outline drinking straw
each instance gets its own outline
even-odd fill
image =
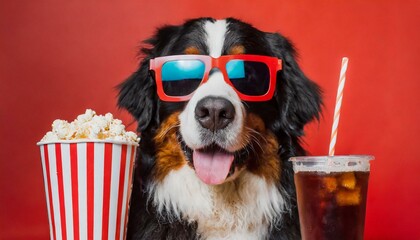
[[[334,115],[334,119],[332,127],[330,142],[329,149],[329,156],[334,156],[337,137],[337,133],[340,115],[341,106],[343,95],[343,91],[345,83],[346,77],[345,75],[346,73],[348,62],[348,58],[343,56],[342,61],[339,82],[337,93],[336,100]]]

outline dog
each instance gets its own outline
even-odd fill
[[[154,36],[145,41],[146,46],[140,50],[142,59],[137,70],[129,78],[119,85],[118,106],[127,110],[136,119],[141,139],[136,164],[129,217],[127,239],[301,239],[292,166],[288,159],[293,156],[306,154],[299,138],[304,134],[304,125],[319,118],[322,106],[322,93],[318,85],[306,77],[296,62],[296,53],[291,42],[280,34],[263,32],[249,24],[233,18],[218,20],[211,18],[200,18],[185,21],[182,25],[168,25],[158,28]]]

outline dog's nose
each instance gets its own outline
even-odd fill
[[[234,120],[235,113],[235,109],[232,103],[225,98],[217,97],[205,97],[198,102],[195,109],[195,116],[198,121],[201,125],[203,127],[212,131],[220,130],[226,127],[230,123]]]

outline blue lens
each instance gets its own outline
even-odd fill
[[[176,60],[174,61],[170,61],[163,64],[162,69],[162,81],[168,81],[189,80],[187,79],[195,80],[199,79],[201,81],[204,75],[205,69],[205,64],[198,60]]]
[[[230,60],[226,65],[226,69],[229,79],[233,79],[244,78],[245,76],[244,60]]]
[[[268,66],[262,62],[243,60],[230,60],[226,65],[226,70],[230,81],[236,89],[241,93],[250,96],[261,96],[267,93],[269,88],[270,80],[270,74]]]
[[[167,96],[185,96],[190,94],[196,90],[200,84],[204,76],[205,70],[205,65],[203,61],[197,60],[176,60],[172,61],[169,61],[163,64],[161,71],[161,77],[163,86],[163,90]]]

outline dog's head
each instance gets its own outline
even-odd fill
[[[201,18],[188,21],[181,26],[166,26],[159,29],[153,38],[146,41],[152,47],[142,49],[143,59],[138,70],[120,86],[119,106],[127,109],[138,120],[138,130],[142,135],[141,150],[143,168],[153,167],[153,173],[158,180],[163,178],[172,170],[176,170],[187,164],[194,169],[198,177],[207,184],[219,184],[234,179],[245,169],[273,180],[278,179],[280,174],[279,153],[287,157],[298,153],[302,154],[298,138],[302,136],[304,124],[319,116],[321,101],[319,88],[302,73],[295,59],[295,52],[291,43],[280,34],[263,32],[245,23],[235,19],[216,20],[209,18]]]

